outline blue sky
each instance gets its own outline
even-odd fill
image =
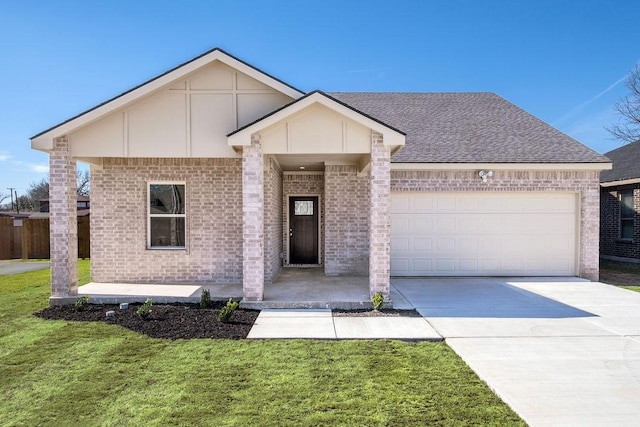
[[[30,150],[29,137],[214,47],[219,47],[304,91],[319,89],[330,91],[403,91],[434,92],[493,91],[601,153],[620,146],[602,127],[617,121],[612,104],[626,93],[624,77],[640,59],[640,1],[453,1],[373,1],[240,1],[34,1],[0,0],[0,81],[4,82],[0,107],[0,193],[13,186],[23,195],[29,184],[47,175],[48,155]]]

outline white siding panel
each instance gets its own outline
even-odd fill
[[[79,129],[70,135],[70,148],[72,156],[83,157],[97,157],[110,156],[117,157],[124,156],[123,131],[124,127],[123,120],[123,112],[116,112],[88,126]]]
[[[230,67],[218,62],[214,62],[214,63],[200,70],[190,77],[190,88],[196,90],[207,90],[216,89],[220,90],[224,89],[231,90],[233,86],[234,70]]]
[[[576,256],[577,203],[575,194],[569,193],[442,193],[396,192],[392,194],[391,213],[391,274],[398,276],[478,276],[507,275],[554,276],[575,274]]]
[[[280,93],[259,93],[255,94],[239,93],[237,96],[238,123],[238,127],[244,126],[291,102],[292,99]]]
[[[140,102],[129,109],[129,156],[134,157],[186,157],[187,153],[186,128],[186,105],[185,94],[165,92],[160,92]]]
[[[233,95],[229,94],[191,94],[191,153],[192,157],[236,157],[235,152],[228,146],[226,135],[236,129],[233,111]]]

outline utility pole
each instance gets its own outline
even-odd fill
[[[15,209],[14,208],[14,203],[13,199],[15,188],[8,188],[6,189],[10,190],[11,202],[11,210]],[[17,199],[17,194],[16,197]]]
[[[16,202],[16,212],[17,214],[21,213],[19,211],[19,204],[18,199],[17,190],[14,190],[15,194]]]

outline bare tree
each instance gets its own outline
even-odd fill
[[[10,195],[5,193],[0,192],[0,205],[7,199],[9,199]]]
[[[614,106],[621,118],[620,122],[606,129],[615,137],[628,143],[640,140],[640,64],[636,64],[636,66],[630,71],[629,76],[625,84],[630,91],[628,95],[619,100]]]
[[[30,184],[26,194],[18,197],[17,200],[18,206],[20,210],[29,211],[37,211],[40,207],[40,201],[49,199],[49,191],[50,187],[48,178],[43,178],[39,181],[35,181]],[[76,190],[78,195],[86,196],[90,196],[90,173],[88,170],[83,172],[78,170],[76,173]]]
[[[83,196],[90,196],[90,170],[80,171],[79,170],[76,172],[77,190],[77,194]]]

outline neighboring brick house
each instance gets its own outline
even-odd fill
[[[613,161],[613,169],[604,171],[600,173],[601,191],[601,210],[600,251],[601,257],[605,259],[640,262],[640,141],[636,141],[604,154]]]
[[[368,275],[371,292],[390,293],[390,276],[577,276],[598,280],[599,171],[610,168],[610,161],[493,93],[346,93],[302,92],[216,48],[172,70],[32,138],[32,148],[50,153],[52,244],[52,299],[69,297],[77,293],[75,246],[75,161],[91,164],[92,281],[99,282],[166,283],[242,283],[245,301],[263,300],[265,284],[271,283],[283,267],[322,265],[326,275]]]

